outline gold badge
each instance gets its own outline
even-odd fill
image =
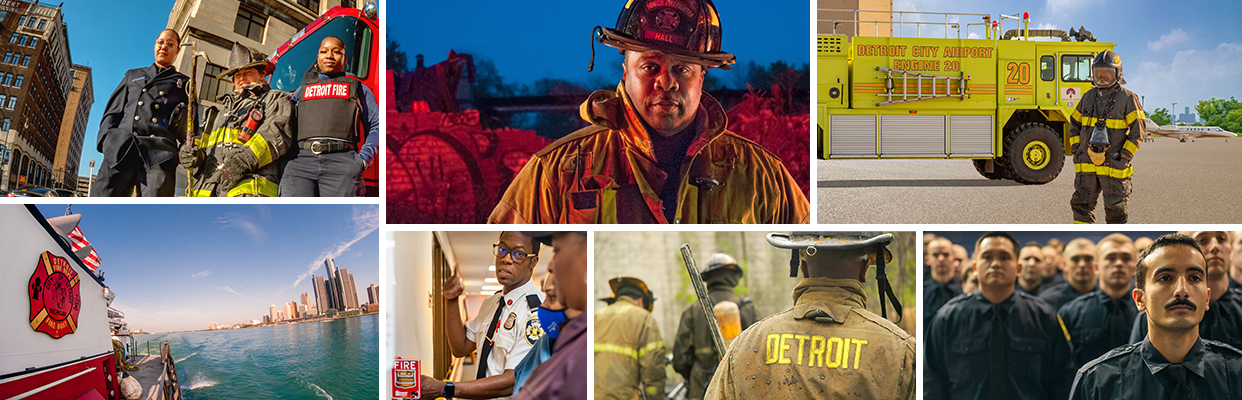
[[[513,328],[515,324],[516,320],[516,314],[514,313],[510,313],[506,320],[504,324],[504,329],[509,330]]]

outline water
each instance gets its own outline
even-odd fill
[[[378,322],[376,314],[363,316],[297,324],[233,330],[147,335],[135,336],[138,341],[168,340],[175,361],[184,396],[187,400],[204,399],[373,399],[377,398]]]

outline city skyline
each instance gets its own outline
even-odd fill
[[[202,330],[212,321],[223,327],[253,320],[273,305],[300,299],[300,293],[308,291],[310,273],[321,270],[325,258],[334,258],[338,264],[351,266],[357,282],[378,282],[378,207],[374,205],[74,205],[71,212],[82,214],[81,230],[100,255],[105,282],[117,295],[112,306],[125,313],[130,329],[151,332]],[[46,217],[65,215],[65,205],[43,204],[36,206]],[[135,217],[162,222],[157,224],[135,223]]]

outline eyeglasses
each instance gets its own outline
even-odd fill
[[[493,245],[493,255],[499,258],[504,258],[507,254],[514,263],[523,263],[525,260],[532,255],[518,250],[508,248],[503,245],[497,243]]]

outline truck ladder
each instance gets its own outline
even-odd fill
[[[877,71],[886,73],[886,75],[878,77],[885,80],[885,93],[877,94],[877,96],[886,97],[887,101],[877,103],[877,106],[897,104],[930,99],[956,97],[964,100],[970,98],[970,94],[966,93],[968,81],[972,78],[959,71],[959,77],[945,77],[880,67],[876,66]],[[900,93],[894,93],[894,73],[899,74],[903,87]],[[931,94],[923,94],[922,85],[924,79],[931,79]],[[936,84],[939,79],[944,79],[946,88],[945,92],[938,94],[936,90]],[[916,93],[910,93],[908,89],[910,77],[915,77]],[[953,80],[957,80],[957,94],[950,93]],[[901,100],[893,100],[899,96]]]

